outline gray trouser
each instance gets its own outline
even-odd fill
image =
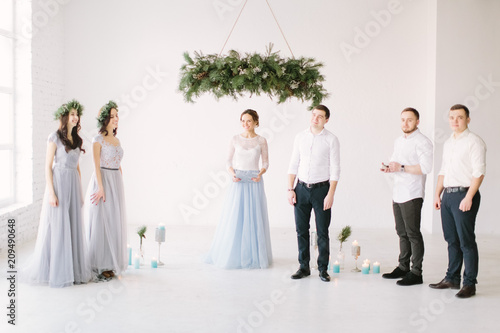
[[[418,198],[402,203],[397,203],[393,202],[393,209],[395,220],[395,227],[400,241],[399,268],[405,271],[410,271],[410,259],[412,264],[411,269],[412,273],[419,276],[422,274],[422,265],[424,253],[424,244],[422,235],[420,231],[421,217],[421,210],[423,202],[423,198]]]

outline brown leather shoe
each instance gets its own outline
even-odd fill
[[[475,295],[476,294],[476,290],[475,285],[464,285],[460,291],[456,294],[456,297],[461,298],[468,298]]]
[[[433,284],[429,284],[429,287],[435,289],[450,289],[448,288],[455,289],[460,289],[460,285],[446,279],[444,279],[438,283]]]

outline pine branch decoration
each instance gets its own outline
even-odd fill
[[[145,234],[147,230],[147,226],[144,225],[142,226],[137,229],[137,233],[139,236],[141,240],[141,245],[142,243],[142,238],[146,238]]]
[[[349,226],[345,226],[338,235],[337,238],[338,240],[341,244],[346,241],[351,234],[351,227]]]
[[[302,101],[311,101],[310,109],[319,104],[329,95],[321,83],[325,80],[319,71],[324,65],[313,58],[306,58],[302,57],[297,59],[283,58],[279,56],[279,52],[272,52],[272,42],[266,49],[266,54],[250,53],[242,54],[234,50],[229,51],[227,56],[220,57],[216,54],[205,55],[194,51],[194,59],[185,51],[184,56],[185,64],[181,67],[179,89],[184,95],[186,102],[194,103],[194,100],[204,93],[211,93],[217,100],[222,97],[227,96],[231,97],[235,100],[247,93],[251,96],[264,94],[277,99],[279,104],[284,102],[291,98],[296,98]]]

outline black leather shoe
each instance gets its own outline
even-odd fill
[[[330,277],[326,270],[322,270],[324,271],[320,271],[319,276],[321,280],[325,282],[329,282],[330,281]]]
[[[421,275],[420,276],[412,273],[413,272],[408,272],[402,280],[397,281],[397,285],[405,286],[409,286],[414,285],[421,284],[423,283],[423,279]]]
[[[291,276],[291,279],[300,279],[306,277],[310,275],[310,271],[309,269],[299,268],[299,269],[296,273]]]
[[[464,285],[460,291],[456,294],[456,297],[461,298],[468,298],[475,295],[476,293],[476,289],[475,285]]]
[[[441,281],[437,283],[433,284],[429,284],[429,287],[435,289],[450,289],[448,288],[455,289],[460,289],[460,285],[459,283],[457,284],[450,281],[445,278]]]
[[[386,273],[382,275],[383,278],[390,279],[396,279],[405,277],[406,275],[409,271],[405,271],[401,269],[398,267],[397,267],[390,273]]]

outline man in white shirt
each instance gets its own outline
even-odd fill
[[[476,294],[478,267],[478,250],[475,238],[475,222],[480,203],[480,197],[479,188],[484,178],[486,166],[486,146],[483,140],[467,128],[470,122],[469,111],[466,106],[458,104],[451,107],[449,114],[449,123],[453,132],[450,138],[444,143],[442,167],[438,177],[435,195],[434,204],[435,209],[441,210],[442,225],[444,237],[448,245],[448,267],[445,278],[438,283],[430,284],[429,287],[436,289],[460,289],[462,262],[465,267],[463,275],[463,286],[456,296],[460,298],[468,298]]]
[[[300,265],[299,270],[290,277],[294,279],[299,279],[310,275],[309,263],[310,259],[309,234],[311,212],[314,208],[319,254],[317,261],[319,274],[322,281],[329,282],[330,278],[327,272],[329,257],[329,228],[331,217],[331,209],[340,172],[339,142],[336,136],[323,127],[329,121],[330,113],[329,109],[323,105],[318,105],[312,111],[310,127],[296,136],[288,172],[288,201],[294,208],[299,254],[298,258]],[[299,179],[294,189],[295,179]]]
[[[405,108],[401,113],[401,128],[404,134],[396,140],[394,146],[394,151],[388,166],[383,164],[381,171],[388,173],[394,173],[393,202],[393,209],[396,231],[399,237],[400,252],[399,257],[399,265],[390,273],[383,274],[383,278],[393,279],[402,278],[396,284],[405,286],[422,284],[422,266],[424,251],[424,241],[420,230],[421,220],[421,210],[424,198],[426,175],[432,170],[433,156],[433,146],[431,141],[418,130],[419,120],[419,112],[413,108]],[[410,270],[410,259],[412,264]]]

